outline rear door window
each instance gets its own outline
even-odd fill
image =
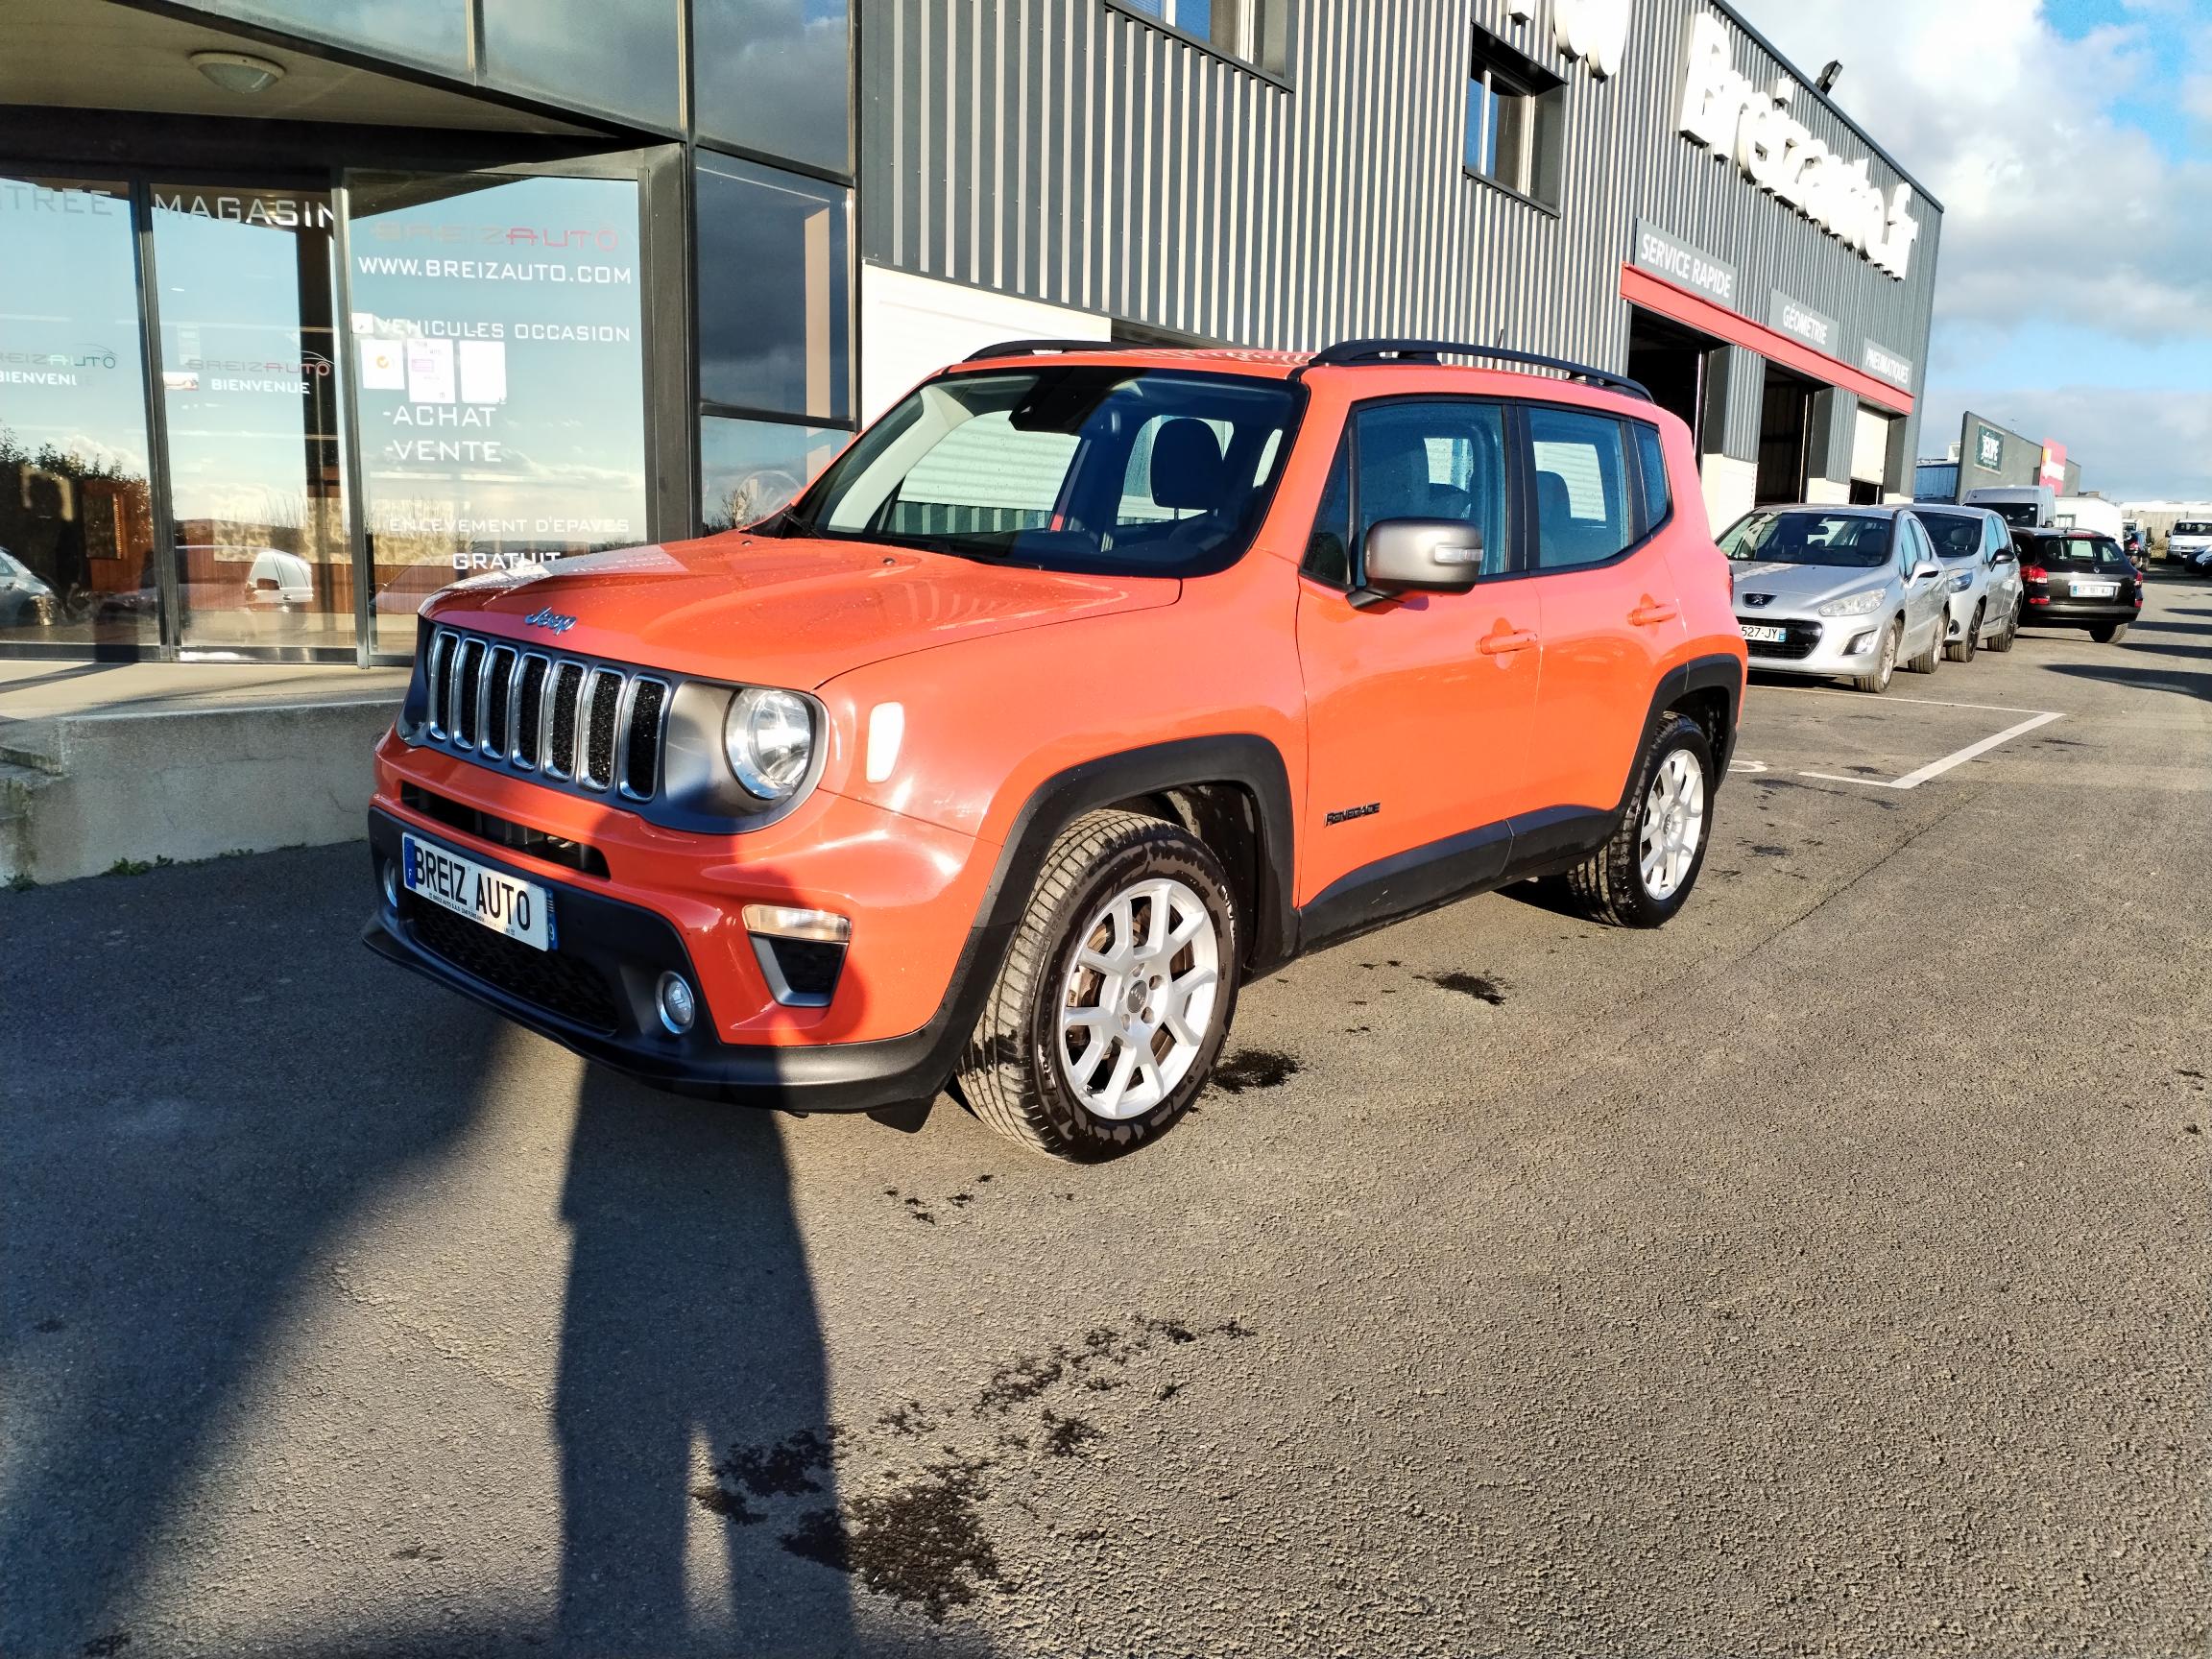
[[[1527,411],[1534,471],[1540,569],[1557,570],[1606,563],[1627,549],[1636,539],[1629,509],[1623,436],[1620,421],[1579,412],[1539,407]]]

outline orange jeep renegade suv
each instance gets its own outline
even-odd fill
[[[367,935],[373,949],[611,1068],[684,1092],[796,1110],[889,1110],[952,1086],[985,1122],[1047,1154],[1097,1160],[1146,1142],[1190,1106],[1219,1056],[1242,984],[1317,947],[1523,878],[1556,877],[1596,916],[1653,927],[1677,913],[1696,881],[1739,719],[1746,655],[1701,499],[1691,434],[1631,382],[1574,365],[1444,342],[1363,341],[1308,356],[1021,342],[929,379],[849,446],[791,507],[754,527],[688,543],[577,557],[462,581],[425,605],[414,685],[378,755],[371,830],[380,906]],[[1446,357],[1510,362],[1542,374],[1446,365]]]

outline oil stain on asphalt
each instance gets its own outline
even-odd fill
[[[1224,1061],[1214,1073],[1210,1085],[1232,1094],[1241,1094],[1248,1091],[1280,1087],[1301,1070],[1295,1057],[1271,1050],[1253,1048],[1240,1050]]]
[[[1494,1007],[1504,1006],[1506,986],[1502,982],[1487,976],[1456,972],[1447,973],[1427,976],[1431,982],[1440,988],[1475,998]]]
[[[855,1434],[835,1424],[799,1431],[775,1441],[731,1448],[689,1495],[734,1527],[778,1523],[777,1542],[785,1552],[854,1578],[870,1593],[917,1609],[934,1623],[1007,1581],[988,1523],[993,1496],[1052,1460],[1080,1459],[1112,1429],[1063,1407],[1078,1398],[1103,1404],[1141,1363],[1157,1371],[1174,1349],[1214,1339],[1237,1341],[1256,1334],[1235,1317],[1197,1330],[1180,1318],[1139,1315],[1123,1323],[1094,1327],[1080,1339],[1001,1363],[966,1401],[930,1407],[909,1398],[879,1412],[872,1430]],[[1154,1404],[1174,1400],[1189,1384],[1170,1375],[1144,1390]],[[1034,1517],[1035,1512],[1017,1493],[1008,1505]],[[834,1502],[822,1503],[832,1476],[839,1490]]]

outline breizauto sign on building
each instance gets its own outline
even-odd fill
[[[1799,86],[1788,77],[1778,79],[1769,91],[1735,68],[1729,33],[1717,15],[1700,12],[1689,24],[1687,74],[1680,113],[1681,133],[1720,158],[1732,159],[1744,175],[1900,282],[1906,278],[1920,225],[1910,210],[1915,191],[1902,181],[1887,194],[1872,181],[1870,157],[1845,158],[1790,113]]]

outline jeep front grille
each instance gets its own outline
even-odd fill
[[[665,723],[675,689],[668,680],[614,665],[551,655],[442,627],[433,632],[427,658],[429,743],[497,769],[535,773],[596,793],[616,792],[630,801],[651,801],[660,790]]]

